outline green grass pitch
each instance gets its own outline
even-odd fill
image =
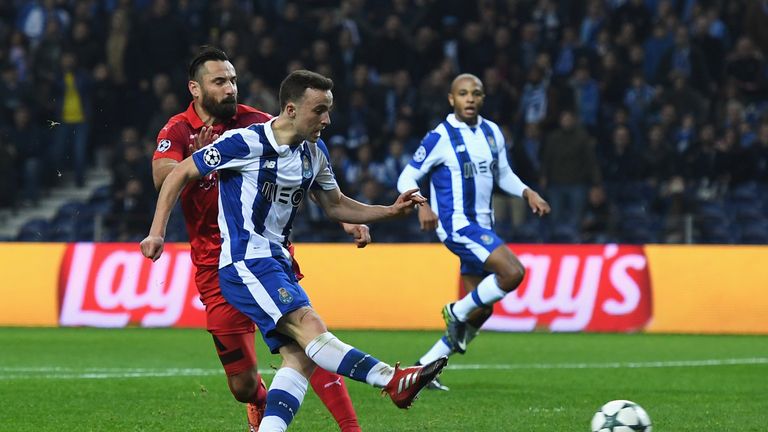
[[[642,405],[652,417],[655,432],[716,431],[768,431],[768,336],[708,336],[625,334],[511,334],[484,332],[474,341],[466,355],[452,357],[442,381],[452,389],[450,393],[425,391],[410,410],[400,411],[372,387],[347,380],[364,431],[589,431],[589,422],[596,409],[610,399],[630,399]],[[204,330],[156,329],[46,329],[0,328],[0,431],[246,431],[244,408],[231,397],[208,335]],[[437,339],[439,332],[387,332],[337,331],[341,339],[388,362],[410,364]],[[338,429],[311,390],[290,431],[332,431]],[[280,359],[267,353],[259,339],[257,352],[267,381],[271,380],[270,364],[277,365]]]

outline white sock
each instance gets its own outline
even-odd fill
[[[495,274],[491,274],[483,279],[475,290],[467,294],[465,297],[454,303],[452,310],[453,313],[459,321],[465,321],[470,313],[474,310],[479,307],[489,306],[495,303],[504,297],[507,293],[500,288],[497,284]]]
[[[341,341],[330,332],[326,332],[313,339],[305,348],[306,355],[319,366],[329,371],[378,387],[384,387],[391,379],[394,373],[394,368],[363,352]]]
[[[436,342],[432,348],[419,359],[419,364],[425,365],[440,358],[444,356],[450,356],[453,352],[447,341],[445,336],[444,336]]]
[[[268,432],[280,432],[285,431],[297,413],[304,399],[308,386],[308,380],[296,370],[286,367],[282,367],[277,371],[268,391],[267,400],[267,404],[264,416],[259,427],[259,431]]]

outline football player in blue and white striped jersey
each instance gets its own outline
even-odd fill
[[[332,171],[327,149],[320,137],[321,131],[331,123],[329,113],[333,103],[332,80],[313,72],[301,70],[292,72],[282,83],[279,94],[281,114],[268,122],[228,131],[211,144],[202,148],[176,166],[163,183],[149,236],[141,242],[142,254],[156,261],[162,253],[165,230],[170,212],[185,184],[216,170],[219,175],[219,224],[223,241],[219,265],[220,286],[226,300],[254,321],[271,351],[282,355],[283,363],[273,379],[267,397],[267,405],[259,431],[281,431],[286,429],[297,412],[306,392],[309,377],[316,366],[384,389],[399,408],[407,408],[421,389],[438,375],[448,360],[443,357],[428,365],[405,368],[393,367],[339,340],[328,330],[320,316],[312,309],[308,297],[296,279],[286,245],[298,207],[310,191],[330,218],[351,223],[368,223],[404,215],[426,200],[414,189],[403,192],[391,206],[367,205],[346,197],[338,188]]]
[[[447,328],[446,334],[419,360],[419,364],[425,364],[454,352],[464,353],[468,344],[491,313],[493,304],[515,289],[523,280],[524,268],[518,259],[493,230],[494,219],[491,196],[496,185],[506,193],[525,199],[533,213],[541,216],[550,212],[550,206],[540,195],[523,183],[511,169],[507,160],[505,139],[498,125],[480,116],[484,95],[482,82],[475,75],[463,74],[455,78],[447,98],[454,111],[445,120],[425,136],[409,165],[405,167],[398,180],[398,190],[403,191],[418,188],[418,183],[424,176],[430,175],[430,205],[420,206],[418,212],[422,230],[436,230],[441,241],[460,258],[462,279],[468,294],[457,302],[445,306],[443,313]],[[448,389],[436,381],[429,388]]]

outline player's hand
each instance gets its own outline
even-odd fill
[[[550,213],[551,209],[549,204],[536,192],[530,189],[526,189],[525,193],[525,197],[533,213],[539,216],[543,216]]]
[[[363,248],[372,242],[369,226],[362,224],[350,224],[342,223],[343,228],[346,233],[353,237],[353,239],[358,248]]]
[[[399,195],[399,196],[395,202],[390,208],[392,209],[392,216],[397,216],[406,215],[410,213],[415,205],[423,205],[428,200],[418,193],[419,189],[415,188],[406,191]]]
[[[437,214],[433,211],[429,205],[425,204],[418,207],[418,216],[420,227],[422,231],[433,231],[437,228],[438,224],[438,218]]]
[[[140,244],[141,252],[145,257],[155,261],[161,257],[163,251],[164,241],[163,237],[159,236],[148,235]]]
[[[193,142],[190,146],[190,153],[194,152],[212,143],[219,138],[219,134],[213,133],[213,127],[209,127],[203,126],[200,133],[190,136],[193,138]]]

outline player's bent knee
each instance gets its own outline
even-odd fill
[[[507,267],[503,272],[497,273],[497,282],[502,290],[508,292],[514,291],[522,282],[525,276],[525,270],[523,266],[515,263]]]

